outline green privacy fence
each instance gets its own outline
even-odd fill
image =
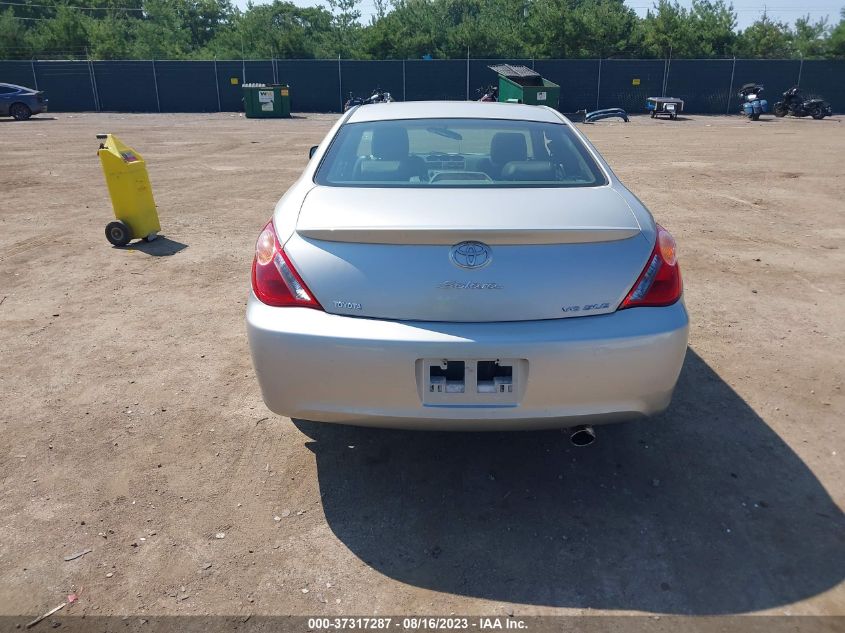
[[[845,112],[845,60],[745,60],[739,59],[603,60],[497,60],[484,59],[454,60],[270,60],[190,61],[132,60],[118,61],[0,61],[0,82],[25,85],[46,91],[53,111],[182,112],[236,111],[242,109],[241,86],[244,82],[289,83],[295,112],[339,112],[348,92],[368,96],[376,87],[391,92],[396,100],[476,99],[476,89],[495,82],[496,76],[487,66],[502,63],[523,64],[535,68],[540,74],[561,86],[560,111],[569,112],[619,106],[633,112],[643,111],[647,96],[672,96],[684,99],[688,113],[723,114],[738,111],[737,88],[746,82],[762,82],[769,100],[774,101],[787,89],[798,84],[808,95],[821,96],[832,104],[835,112]]]

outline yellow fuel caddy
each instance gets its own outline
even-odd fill
[[[132,239],[142,238],[148,241],[154,240],[161,228],[144,159],[137,151],[121,142],[117,137],[111,134],[97,134],[101,142],[98,152],[112,204],[116,221],[109,223],[104,231],[109,242],[116,246],[125,246]]]

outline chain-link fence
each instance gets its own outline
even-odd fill
[[[735,59],[607,60],[491,60],[487,59],[382,61],[273,59],[269,60],[191,61],[56,61],[52,60],[0,61],[0,82],[20,84],[46,91],[53,111],[184,112],[238,111],[242,108],[241,85],[246,82],[290,84],[293,108],[298,111],[339,112],[348,93],[367,97],[376,87],[391,92],[396,100],[476,99],[478,88],[494,83],[497,77],[487,66],[498,63],[515,63],[531,66],[548,79],[561,85],[560,111],[569,112],[619,106],[633,112],[642,111],[648,96],[674,96],[685,100],[688,113],[723,114],[738,111],[737,88],[747,82],[761,82],[766,88],[765,96],[773,102],[787,89],[798,84],[808,95],[823,96],[837,112],[845,111],[845,60],[749,60]]]

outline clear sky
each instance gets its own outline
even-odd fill
[[[733,0],[733,4],[738,16],[738,28],[745,28],[756,20],[763,12],[765,7],[770,17],[792,24],[798,18],[809,13],[814,20],[829,15],[829,21],[834,24],[838,23],[840,10],[845,4],[845,0],[768,0],[764,2],[757,0]],[[635,9],[638,14],[643,16],[652,5],[651,0],[626,0],[626,4]],[[372,0],[363,0],[359,6],[363,16],[362,21],[368,22],[374,10],[374,4]],[[292,0],[296,5],[303,6],[328,5],[319,0]],[[234,4],[242,8],[246,7],[248,0],[234,0]],[[690,0],[680,0],[680,4],[688,6],[691,4]],[[263,3],[262,0],[254,0],[255,4]]]

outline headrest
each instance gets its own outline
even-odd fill
[[[503,164],[512,161],[523,161],[527,159],[527,148],[525,136],[521,133],[507,132],[499,132],[493,136],[491,142],[490,155],[491,161],[495,164]]]
[[[388,160],[396,160],[407,159],[409,154],[409,140],[407,131],[405,128],[397,126],[379,126],[373,131],[372,142],[372,155],[378,158]]]

